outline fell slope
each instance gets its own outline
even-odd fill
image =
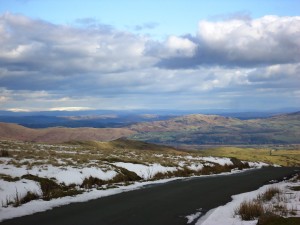
[[[66,142],[74,140],[81,141],[91,140],[98,141],[108,141],[131,135],[133,135],[135,132],[126,128],[64,128],[60,127],[40,129],[32,129],[21,126],[16,124],[0,123],[0,140],[8,139],[11,140],[29,141],[36,142],[55,143],[59,143]]]
[[[159,121],[135,124],[129,128],[137,132],[138,133],[130,137],[137,140],[155,142],[153,143],[176,144],[271,144],[300,143],[300,112],[296,113],[280,115],[262,119],[242,120],[214,115],[203,115],[199,114],[195,115],[190,115],[179,117],[164,121]]]

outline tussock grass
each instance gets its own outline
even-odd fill
[[[124,168],[118,167],[118,169],[119,173],[111,180],[111,183],[128,182],[131,181],[139,181],[143,179],[135,173]]]
[[[1,179],[8,182],[15,182],[19,180],[21,179],[18,177],[13,177],[9,175],[4,174],[0,174],[0,179]]]
[[[295,191],[300,191],[300,186],[294,186],[292,187],[288,187],[292,190]]]
[[[2,207],[9,207],[7,206],[12,205],[13,207],[17,207],[33,200],[39,199],[41,197],[38,194],[30,191],[27,192],[26,195],[22,196],[19,193],[17,189],[16,188],[15,194],[11,200],[11,198],[7,196],[5,202],[2,202]]]
[[[105,184],[106,182],[98,178],[90,176],[90,177],[84,179],[80,187],[82,188],[89,189],[96,187],[96,188],[101,186]]]
[[[295,198],[295,196],[287,196],[277,187],[272,186],[268,188],[265,192],[257,196],[257,198],[252,200],[247,201],[243,201],[234,212],[234,214],[240,216],[242,220],[253,220],[258,219],[258,225],[265,225],[294,224],[295,221],[299,222],[300,220],[296,220],[287,218],[282,218],[291,215],[295,216],[297,214],[294,208],[289,209],[286,203],[291,199]],[[277,197],[274,199],[272,198]],[[281,221],[282,223],[278,222]]]
[[[22,198],[20,199],[20,203],[21,205],[31,201],[34,200],[38,199],[41,197],[36,193],[34,193],[30,191],[28,191],[26,195]]]
[[[8,150],[2,149],[0,151],[0,157],[9,157],[10,155]]]
[[[165,173],[159,173],[155,174],[152,178],[152,180],[165,179],[165,178],[178,177],[187,177],[195,175],[195,176],[204,175],[217,174],[226,172],[230,172],[232,169],[237,168],[237,167],[233,165],[229,165],[225,164],[225,165],[214,164],[213,166],[204,166],[202,169],[198,171],[192,170],[185,166],[175,171],[171,172],[169,171]],[[243,168],[248,168],[247,164],[246,166],[245,164]]]
[[[260,202],[256,201],[243,201],[237,209],[235,210],[235,214],[240,216],[242,220],[246,220],[247,221],[256,219],[263,215],[265,212],[264,208]]]
[[[98,188],[98,189],[102,186],[107,185],[111,188],[113,184],[122,183],[127,183],[125,184],[135,181],[139,181],[143,179],[140,177],[135,173],[124,168],[118,167],[116,167],[118,171],[118,174],[110,180],[102,180],[98,178],[90,176],[90,177],[84,179],[81,185],[79,186],[82,188],[89,189],[94,188]]]
[[[44,178],[29,174],[25,174],[27,175],[23,175],[22,178],[35,181],[39,183],[41,187],[41,189],[43,193],[42,199],[45,200],[50,200],[54,198],[58,198],[66,196],[73,196],[82,193],[82,191],[68,186],[62,185],[57,184],[56,182],[50,179],[46,178]]]
[[[260,200],[263,201],[267,202],[265,201],[270,201],[275,195],[280,193],[282,191],[277,187],[271,187],[269,188],[262,194],[257,197],[259,201]]]

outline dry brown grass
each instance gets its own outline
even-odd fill
[[[4,149],[1,149],[0,152],[0,157],[9,157],[9,151]]]
[[[260,202],[256,201],[243,201],[240,205],[235,211],[235,214],[240,216],[242,220],[247,220],[245,221],[254,220],[258,218],[265,213],[265,212],[264,208]]]
[[[271,187],[269,188],[262,194],[258,196],[258,200],[265,201],[270,201],[275,195],[280,193],[281,192],[279,188],[277,187]]]

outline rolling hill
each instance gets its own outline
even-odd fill
[[[243,120],[235,118],[212,115],[195,114],[182,116],[164,120],[137,123],[126,127],[118,128],[69,128],[57,127],[38,129],[33,129],[14,124],[4,123],[0,123],[0,139],[6,139],[37,142],[56,143],[66,142],[74,140],[79,141],[85,141],[89,140],[100,141],[109,141],[124,137],[135,140],[168,145],[192,144],[193,145],[237,145],[260,144],[300,144],[300,112],[278,115],[266,118]]]
[[[300,143],[300,112],[295,113],[284,114],[262,119],[242,120],[239,119],[214,115],[203,115],[199,114],[183,116],[163,121],[160,121],[141,123],[129,127],[137,133],[130,137],[136,140],[148,141],[154,143],[173,144],[273,144]]]
[[[126,128],[66,128],[60,127],[40,129],[34,129],[28,128],[15,124],[4,123],[0,123],[0,139],[16,140],[36,142],[55,143],[59,143],[66,142],[74,140],[81,141],[93,140],[98,141],[107,141],[114,140],[126,136],[133,135],[135,132]]]

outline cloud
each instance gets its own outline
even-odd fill
[[[297,81],[298,85],[300,85],[300,63],[296,63],[298,64],[281,64],[283,65],[277,64],[262,68],[259,68],[255,70],[251,73],[249,75],[249,80],[252,82],[281,82],[290,81],[292,80]]]
[[[168,55],[173,57],[180,56],[192,57],[196,51],[197,45],[188,39],[186,38],[179,37],[173,36],[169,36],[165,44],[167,48]]]
[[[88,28],[80,28],[57,25],[38,20],[33,20],[23,16],[6,13],[0,17],[0,39],[1,43],[0,52],[0,66],[10,71],[22,71],[31,72],[40,71],[51,74],[58,74],[62,76],[66,76],[81,73],[95,72],[100,73],[112,72],[135,69],[141,66],[148,66],[153,59],[149,57],[141,57],[147,40],[129,33],[108,29],[105,25],[103,30],[98,27],[94,29]]]
[[[134,28],[134,30],[139,31],[149,29],[154,29],[159,26],[159,24],[155,22],[147,22],[149,23],[144,23],[140,25],[136,25]]]
[[[234,20],[238,20],[251,21],[252,20],[251,15],[252,14],[248,11],[237,11],[237,12],[226,14],[218,14],[211,17],[212,20],[220,20],[227,21]]]
[[[299,80],[300,69],[299,54],[300,38],[299,17],[265,17],[254,20],[236,17],[220,22],[200,21],[197,35],[188,34],[180,36],[171,35],[161,41],[128,32],[117,30],[109,25],[101,24],[92,18],[81,19],[73,26],[59,25],[14,14],[7,13],[0,16],[0,109],[36,110],[51,109],[85,109],[89,108],[102,109],[169,108],[208,108],[247,107],[246,99],[252,106],[259,105],[264,106],[269,99],[271,104],[277,99],[285,99],[284,104],[295,104],[299,98]]]
[[[93,108],[87,107],[57,107],[48,109],[50,111],[79,111],[86,110],[90,110]]]
[[[166,68],[190,68],[202,65],[215,65],[247,67],[300,62],[300,17],[288,17],[266,16],[261,18],[251,20],[239,19],[235,19],[218,22],[203,21],[199,21],[198,32],[197,36],[186,36],[197,46],[197,50],[193,57],[185,57],[183,54],[182,57],[167,57],[162,59],[157,65]]]

